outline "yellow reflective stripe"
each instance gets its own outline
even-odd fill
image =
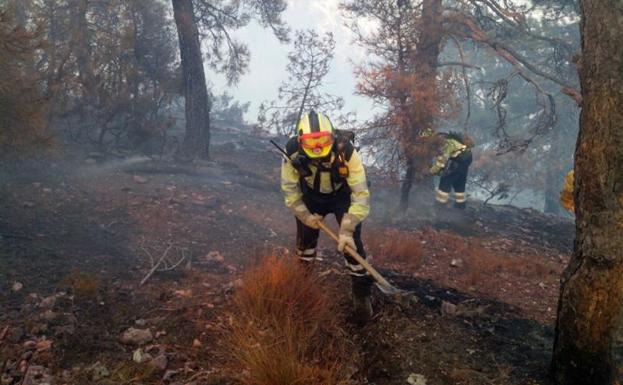
[[[308,211],[307,207],[301,200],[297,200],[290,206],[289,206],[292,211],[296,214],[306,214]]]
[[[347,182],[351,190],[351,204],[348,213],[354,215],[359,221],[363,221],[369,214],[370,208],[370,193],[368,189],[365,171],[361,157],[355,149],[347,165],[349,171],[349,175],[347,178]]]
[[[360,222],[362,221],[369,215],[370,207],[368,202],[364,203],[351,202],[351,204],[349,208],[348,213],[354,215]],[[365,198],[368,199],[369,201],[369,198]]]
[[[457,203],[462,203],[466,201],[466,194],[464,193],[459,193],[455,192],[454,196]]]
[[[357,193],[362,192],[368,190],[367,180],[362,182],[354,185],[350,185],[350,188],[353,193]]]
[[[351,199],[351,204],[357,204],[365,206],[369,206],[370,204],[370,199],[369,194],[352,194]]]
[[[281,186],[282,190],[289,192],[299,189],[300,189],[299,183],[286,179],[281,179]]]
[[[305,114],[303,118],[300,120],[298,125],[297,130],[298,131],[302,131],[303,135],[311,132],[310,128],[309,119],[309,115]],[[298,136],[298,132],[297,133]]]
[[[449,194],[440,190],[437,190],[436,193],[436,200],[441,203],[447,203],[449,199]]]
[[[366,269],[361,265],[359,264],[350,264],[349,262],[345,262],[347,267],[352,271],[356,272],[360,272],[361,271]]]
[[[331,176],[329,172],[322,172],[320,176],[320,192],[324,194],[329,194],[333,192],[333,190],[331,184]],[[313,188],[313,184],[311,187]],[[337,189],[337,184],[336,187]]]
[[[281,189],[284,194],[284,198],[285,204],[288,208],[294,203],[302,198],[302,193],[300,187],[298,183],[299,179],[299,175],[297,170],[288,162],[283,161],[281,169]]]
[[[368,275],[370,274],[366,271],[359,273],[360,272],[349,271],[349,275],[359,277],[363,277]]]

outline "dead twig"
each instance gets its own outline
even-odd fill
[[[149,256],[150,260],[150,265],[153,266],[154,264],[154,259],[151,253],[147,250],[141,244],[140,248]]]
[[[23,385],[28,373],[30,365],[30,360],[28,360],[26,364],[26,367],[24,371],[23,376],[21,379],[19,383],[19,385]]]
[[[173,263],[170,261],[166,260],[165,262],[167,262],[171,265],[169,266],[167,266],[163,269],[157,270],[160,271],[169,271],[173,270],[179,266],[186,258],[186,257],[182,248],[181,254],[182,252],[182,256],[177,262]]]
[[[200,370],[200,371],[189,378],[190,379],[185,380],[185,383],[191,383],[191,382],[204,376],[206,376],[210,374],[208,371],[204,370]]]
[[[6,336],[7,332],[8,334],[9,327],[8,325],[2,329],[2,332],[0,332],[0,342],[2,342]]]
[[[173,244],[169,244],[169,245],[164,252],[162,256],[158,261],[157,263],[153,265],[153,266],[145,277],[141,280],[140,285],[142,286],[153,274],[158,268],[160,265],[165,259],[170,249],[172,248]]]

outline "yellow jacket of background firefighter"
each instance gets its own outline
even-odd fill
[[[286,207],[291,208],[302,201],[304,193],[310,193],[331,194],[339,190],[346,183],[351,191],[351,203],[348,212],[361,222],[368,216],[370,208],[370,196],[363,163],[360,155],[350,142],[337,139],[330,154],[322,160],[308,160],[299,148],[296,137],[293,137],[286,146],[286,151],[291,161],[282,163],[281,174],[281,188],[284,194]],[[307,161],[307,165],[300,166],[300,163]],[[303,167],[307,170],[299,171]]]

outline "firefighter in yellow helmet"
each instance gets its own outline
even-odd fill
[[[335,130],[329,118],[312,110],[303,116],[297,126],[297,135],[291,138],[286,145],[286,153],[289,161],[284,160],[281,170],[281,188],[285,196],[285,204],[296,217],[297,231],[297,255],[304,264],[311,264],[316,258],[316,250],[319,234],[319,223],[327,214],[334,214],[340,226],[338,249],[341,253],[348,244],[365,258],[365,253],[361,237],[361,223],[368,216],[370,195],[363,164],[360,156],[346,132]],[[362,322],[372,316],[370,293],[373,281],[365,269],[345,252],[344,257],[351,276],[355,314]]]
[[[452,190],[454,190],[455,207],[459,209],[466,209],[466,186],[468,171],[472,161],[472,155],[471,148],[474,147],[474,142],[469,136],[456,132],[435,134],[442,140],[438,155],[435,159],[435,163],[429,169],[430,174],[440,176],[439,186],[436,192],[436,203],[441,206],[445,206],[448,202]]]

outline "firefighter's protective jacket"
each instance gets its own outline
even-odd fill
[[[435,158],[435,163],[430,169],[430,174],[436,175],[442,172],[448,166],[448,162],[452,159],[457,157],[469,148],[464,144],[455,139],[451,138],[446,138],[443,144],[443,148],[441,154]]]
[[[565,177],[563,189],[560,193],[560,201],[563,207],[570,212],[573,213],[575,212],[575,208],[573,192],[574,188],[574,171],[572,170],[567,173]]]
[[[352,154],[348,159],[343,159],[345,165],[348,169],[348,176],[342,180],[346,182],[333,181],[329,170],[336,161],[336,153],[332,151],[330,161],[326,162],[320,171],[319,182],[319,193],[324,194],[331,194],[343,187],[343,183],[347,183],[351,191],[351,201],[348,213],[353,215],[362,222],[369,214],[370,206],[369,202],[370,196],[364,168],[361,157],[354,148]],[[284,160],[281,170],[281,188],[284,193],[285,199],[285,205],[289,207],[300,202],[303,197],[302,183],[306,184],[308,188],[305,190],[314,191],[314,182],[319,171],[319,167],[312,162],[309,163],[309,169],[312,174],[302,179],[298,171],[291,162]],[[293,161],[299,156],[299,152],[297,151],[290,155],[290,159]]]

